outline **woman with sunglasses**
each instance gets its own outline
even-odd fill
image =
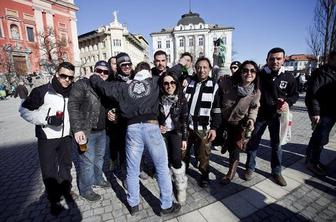
[[[164,136],[168,153],[168,161],[173,173],[173,181],[177,191],[177,199],[180,204],[183,204],[186,200],[187,178],[185,174],[185,165],[182,160],[182,150],[187,149],[187,131],[188,109],[187,102],[180,88],[180,85],[177,78],[171,73],[167,72],[161,77],[161,92],[159,108],[159,121],[161,132]]]
[[[248,61],[243,62],[237,71],[231,76],[225,76],[219,83],[218,95],[216,101],[221,109],[222,123],[227,132],[227,143],[229,154],[229,169],[226,175],[222,178],[221,183],[225,184],[229,184],[235,175],[239,162],[240,149],[236,146],[237,138],[241,137],[242,129],[243,125],[247,129],[249,134],[253,129],[260,104],[260,96],[258,72],[259,72],[257,64],[253,61],[246,60]]]

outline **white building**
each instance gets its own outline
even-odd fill
[[[108,25],[99,27],[98,29],[78,36],[81,64],[81,73],[85,74],[93,71],[95,63],[100,60],[107,60],[111,57],[116,55],[121,52],[127,52],[131,58],[134,65],[142,61],[149,61],[148,43],[142,35],[138,35],[130,33],[125,26],[118,22],[117,13],[113,11],[114,17],[114,21]]]
[[[159,32],[155,32],[151,33],[153,47],[153,51],[162,50],[168,54],[168,65],[171,66],[176,63],[177,63],[180,56],[183,52],[188,52],[192,54],[194,58],[194,62],[199,56],[207,56],[212,62],[214,50],[214,41],[221,37],[226,47],[225,60],[225,67],[228,68],[232,59],[232,33],[234,29],[233,27],[226,27],[216,24],[214,25],[205,23],[205,21],[196,13],[189,12],[189,13],[182,15],[176,26],[173,28],[164,28]]]
[[[287,71],[290,71],[296,73],[306,73],[310,75],[312,70],[315,70],[313,69],[317,68],[317,59],[314,55],[300,54],[293,54],[295,55],[286,56],[286,60],[285,61],[284,66]]]

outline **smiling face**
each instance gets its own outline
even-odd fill
[[[176,89],[176,84],[177,84],[175,80],[174,81],[173,77],[169,76],[165,76],[163,79],[163,84],[164,92],[169,95],[173,95],[175,93]]]
[[[123,74],[127,76],[130,76],[132,72],[132,63],[123,63],[125,64],[120,65],[120,69],[122,73]]]
[[[242,67],[242,71],[241,75],[242,83],[243,86],[246,86],[250,84],[255,80],[257,72],[256,68],[251,64],[247,64]]]
[[[58,81],[59,81],[63,88],[67,88],[72,84],[74,77],[74,71],[67,69],[63,67],[56,73],[56,77]]]
[[[209,75],[211,68],[210,70],[210,65],[206,60],[202,60],[200,61],[196,64],[196,66],[197,76],[199,81],[202,81],[206,80],[209,76]]]

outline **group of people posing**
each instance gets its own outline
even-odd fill
[[[74,66],[67,62],[61,63],[50,83],[35,88],[23,102],[19,111],[24,119],[36,125],[36,136],[38,140],[38,150],[43,180],[53,216],[57,215],[64,209],[60,202],[62,196],[68,201],[73,201],[74,194],[71,190],[71,151],[73,146],[78,146],[79,158],[78,189],[81,196],[90,201],[97,201],[102,197],[93,190],[93,186],[106,188],[111,186],[104,175],[103,170],[104,157],[107,147],[113,163],[118,163],[127,193],[128,208],[132,216],[139,212],[140,196],[139,176],[142,169],[145,149],[152,160],[160,192],[161,215],[178,212],[187,197],[187,176],[192,150],[197,161],[197,166],[200,172],[199,184],[202,188],[209,186],[209,162],[213,143],[222,146],[222,152],[229,151],[229,170],[221,180],[221,184],[229,184],[234,177],[239,163],[240,152],[245,151],[247,155],[246,168],[244,175],[244,180],[251,180],[255,171],[257,151],[264,131],[268,126],[272,150],[271,161],[271,171],[274,181],[281,186],[286,186],[286,181],[281,174],[282,152],[280,140],[280,113],[287,111],[299,98],[295,77],[284,70],[285,52],[282,48],[273,48],[268,52],[265,66],[260,69],[254,61],[248,60],[241,63],[236,61],[231,64],[232,75],[221,76],[216,79],[211,77],[212,68],[210,60],[205,57],[199,57],[195,63],[195,73],[192,67],[193,57],[187,52],[182,54],[178,64],[171,68],[167,67],[167,54],[159,49],[154,55],[154,68],[145,62],[140,62],[134,69],[131,59],[127,53],[120,53],[107,61],[97,61],[93,72],[74,82]],[[316,173],[323,174],[325,169],[319,158],[322,148],[327,142],[330,130],[335,121],[335,111],[325,113],[325,99],[320,94],[319,86],[312,82],[314,90],[307,94],[306,101],[309,113],[316,127],[307,152],[307,167]],[[330,55],[332,62],[326,66],[335,71],[336,53]],[[327,92],[335,91],[335,74],[328,84],[334,84]],[[173,185],[177,190],[174,200]],[[322,117],[326,113],[328,118]]]

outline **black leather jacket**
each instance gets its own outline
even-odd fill
[[[305,102],[310,116],[314,116],[318,115],[327,116],[336,116],[336,106],[332,98],[336,92],[336,68],[327,64],[317,69],[316,68],[308,81],[307,94],[306,92]]]
[[[99,118],[100,112],[100,108],[102,105],[99,97],[92,87],[91,87],[89,79],[84,78],[75,82],[71,90],[68,104],[68,108],[70,119],[70,124],[72,132],[75,133],[83,130],[87,138],[90,134],[92,128],[96,128]]]
[[[182,134],[182,140],[186,142],[188,135],[188,105],[187,101],[183,95],[180,95],[177,102],[171,106],[170,113],[169,112],[170,118],[171,118],[177,132]],[[166,118],[163,105],[161,100],[160,99],[159,108],[159,115],[158,119],[160,125],[165,125],[165,122]]]

